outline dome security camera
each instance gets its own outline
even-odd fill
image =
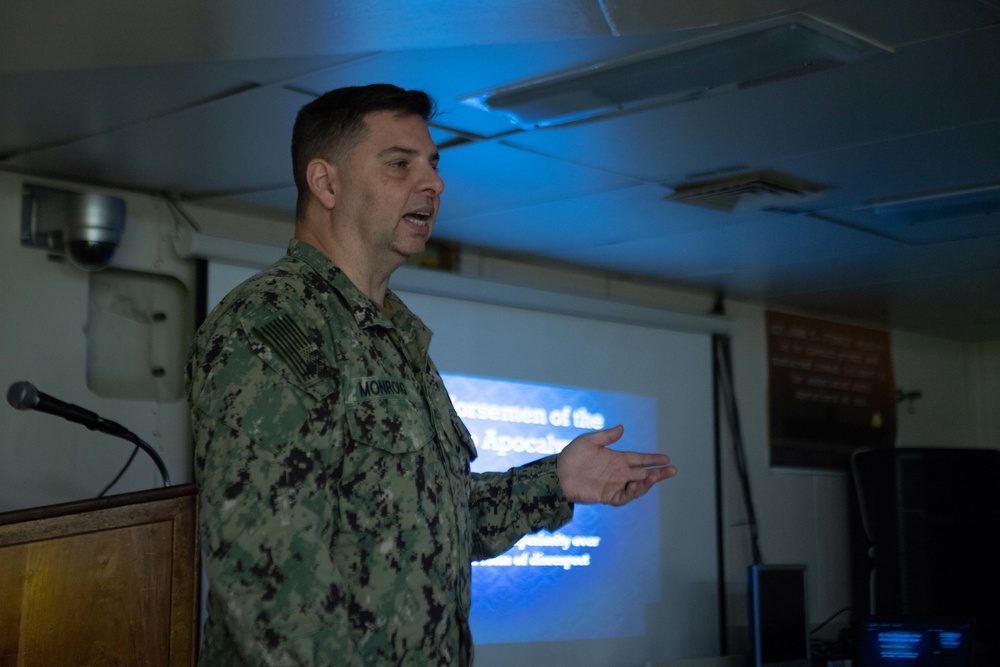
[[[53,257],[68,256],[72,264],[86,271],[96,271],[107,267],[121,240],[125,224],[125,200],[116,197],[91,193],[82,193],[26,183],[22,187],[22,211],[21,246],[44,249]]]
[[[96,271],[107,267],[121,240],[125,219],[125,203],[122,199],[89,193],[74,193],[69,198],[67,205],[67,214],[63,234],[63,240],[65,251],[73,264],[86,271]]]

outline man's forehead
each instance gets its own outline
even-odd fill
[[[380,154],[390,152],[428,152],[437,153],[437,149],[432,139],[426,122],[419,115],[389,111],[377,111],[366,114],[364,119],[369,132],[362,144],[368,144]]]
[[[412,132],[416,130],[430,134],[426,121],[419,115],[405,112],[386,110],[370,112],[364,116],[364,122],[369,129],[375,131],[382,130],[404,132]]]

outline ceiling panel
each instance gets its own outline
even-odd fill
[[[297,189],[292,185],[282,187],[221,195],[185,197],[186,201],[194,202],[201,206],[261,217],[271,218],[287,223],[294,222],[297,196]],[[288,181],[292,181],[291,173],[289,168]]]
[[[588,167],[560,162],[495,142],[465,145],[446,151],[442,156],[439,171],[447,186],[442,199],[442,217],[459,218],[497,211],[506,211],[539,203],[575,198],[598,192],[639,185],[636,180]]]
[[[782,263],[758,264],[751,270],[758,284],[744,284],[745,276],[742,272],[733,272],[725,276],[726,283],[757,291],[768,298],[778,299],[821,294],[833,289],[843,289],[864,295],[865,291],[876,286],[896,284],[903,285],[925,280],[939,280],[945,283],[962,282],[971,271],[989,270],[1000,265],[1000,256],[995,252],[977,252],[965,243],[947,244],[930,249],[887,243],[862,253],[822,257],[808,256]]]
[[[1000,181],[1000,4],[995,0],[771,0],[759,3],[707,0],[684,7],[659,0],[471,0],[451,2],[304,0],[293,13],[284,3],[257,3],[247,12],[245,0],[183,0],[154,4],[112,0],[0,2],[0,169],[154,193],[167,192],[177,202],[252,214],[283,238],[294,215],[295,194],[289,166],[289,139],[295,112],[318,94],[336,86],[385,81],[429,91],[440,104],[432,135],[442,148],[442,173],[447,183],[435,236],[479,249],[540,258],[723,293],[782,307],[971,340],[1000,339],[1000,238],[992,214],[963,219],[939,210],[915,223],[874,216],[871,203]],[[518,131],[504,115],[460,105],[459,98],[534,77],[564,75],[565,69],[680,46],[784,10],[801,10],[889,49],[851,64],[607,119],[549,130]],[[778,200],[786,213],[762,210],[762,198],[745,197],[731,213],[664,200],[672,187],[760,170],[782,171],[828,187],[812,201]],[[211,230],[241,238],[247,226],[223,224],[234,216],[216,215]]]
[[[312,100],[310,96],[272,86],[257,89],[78,141],[12,158],[0,163],[3,168],[64,178],[81,178],[86,182],[97,182],[149,191],[191,194],[271,189],[291,182],[289,151],[292,124],[299,107]]]
[[[478,136],[491,136],[512,131],[515,127],[503,114],[486,112],[461,103],[460,98],[492,87],[556,70],[649,49],[664,44],[664,36],[582,38],[569,41],[481,45],[450,48],[384,52],[356,60],[334,69],[297,79],[294,83],[296,88],[320,94],[336,87],[377,82],[390,82],[408,89],[425,90],[436,100],[439,115],[434,121],[442,126],[460,129]],[[669,39],[679,40],[687,36],[675,36]]]
[[[612,34],[598,0],[442,0],[433,7],[411,0],[380,0],[371,3],[352,0],[301,0],[292,7],[287,3],[238,0],[173,0],[169,2],[136,2],[132,0],[32,0],[31,2],[0,2],[0,70],[28,71],[307,56],[317,56],[385,50],[399,51],[476,44],[520,43]]]
[[[670,30],[687,30],[693,28],[755,19],[777,13],[792,11],[811,4],[808,0],[756,0],[752,2],[711,2],[669,3],[658,0],[603,0],[602,5],[610,23],[617,33],[635,33]]]
[[[156,65],[152,66],[6,73],[0,75],[0,90],[17,92],[6,96],[0,108],[0,156],[7,157],[81,139],[189,108],[248,88],[323,69],[343,61],[343,57],[321,57],[245,62]]]
[[[792,208],[803,211],[821,210],[836,215],[839,210],[861,206],[876,200],[960,188],[971,185],[1000,181],[1000,120],[996,120],[909,135],[880,142],[846,146],[819,154],[802,155],[774,161],[769,165],[779,171],[795,174],[809,180],[833,185],[821,198]]]
[[[687,207],[681,209],[664,201],[666,190],[659,185],[640,185],[567,199],[507,208],[499,211],[481,208],[467,217],[452,218],[447,200],[451,193],[446,191],[442,214],[435,232],[441,238],[467,244],[535,254],[557,253],[568,249],[604,247],[639,239],[653,238],[721,225],[735,224],[734,218],[722,213]],[[540,173],[535,176],[543,182],[545,175]]]
[[[923,41],[991,25],[1000,21],[1000,5],[981,0],[921,0],[903,5],[896,2],[861,0],[821,0],[809,4],[809,12],[844,28],[862,31],[868,36],[880,42],[897,48]]]
[[[724,170],[753,168],[787,158],[940,129],[1000,119],[1000,87],[995,84],[1000,65],[1000,25],[965,37],[946,39],[810,75],[579,126],[526,133],[508,139],[513,144],[570,161],[599,166],[649,181],[679,182],[694,175]]]
[[[897,243],[866,234],[860,234],[840,226],[804,217],[762,212],[740,216],[738,224],[722,225],[656,237],[652,236],[610,245],[573,248],[550,253],[560,259],[652,276],[666,274],[685,281],[698,276],[741,271],[748,268],[773,266],[833,257],[840,257],[892,249]]]

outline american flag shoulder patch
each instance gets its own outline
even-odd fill
[[[312,385],[321,378],[320,369],[324,366],[322,354],[314,341],[310,340],[300,326],[288,314],[280,314],[265,323],[257,326],[255,331],[266,345],[271,348],[274,354],[287,363],[306,386]]]

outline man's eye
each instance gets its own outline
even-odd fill
[[[400,161],[395,161],[390,163],[390,166],[394,168],[404,168],[408,165],[407,161],[403,160],[398,160]]]

